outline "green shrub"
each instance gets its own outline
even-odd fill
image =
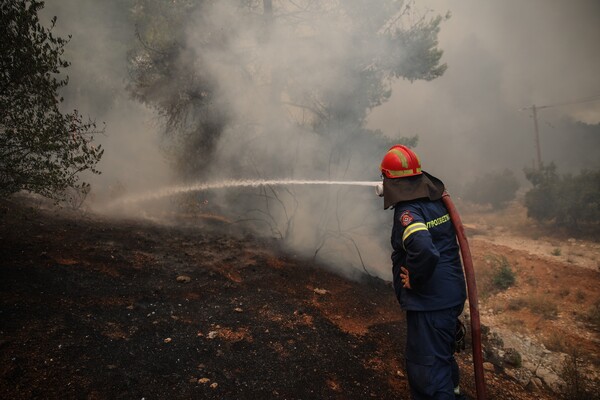
[[[100,145],[94,144],[93,135],[104,131],[97,130],[95,122],[86,120],[76,109],[73,113],[65,113],[62,94],[69,82],[64,70],[71,64],[63,58],[68,40],[55,35],[56,16],[52,18],[49,24],[44,24],[40,15],[45,3],[39,0],[2,0],[0,8],[0,92],[0,197],[6,197],[23,190],[60,201],[69,196],[64,192],[70,188],[83,194],[89,192],[90,184],[80,181],[80,173],[86,171],[98,174],[96,167],[104,152]]]
[[[494,287],[502,291],[507,289],[515,284],[516,279],[515,274],[511,268],[506,257],[500,256],[499,258],[495,258],[495,264],[493,265],[493,269],[492,282]]]
[[[527,179],[534,185],[525,195],[525,204],[528,216],[539,221],[551,221],[557,224],[570,226],[575,230],[581,222],[594,224],[600,222],[600,171],[583,171],[578,175],[574,176],[570,174],[559,176],[553,163],[547,166],[543,166],[541,170],[531,169],[524,170]]]
[[[490,267],[486,268],[481,268],[478,275],[477,274],[478,286],[482,298],[486,298],[490,295],[497,293],[506,289],[515,284],[516,279],[508,261],[505,256],[490,255],[486,255],[486,264]]]
[[[505,207],[507,203],[514,199],[519,188],[519,184],[514,174],[511,170],[507,169],[501,172],[489,173],[477,178],[466,185],[464,189],[464,198],[474,203],[485,205],[489,204],[495,209],[500,209]]]
[[[522,366],[522,357],[521,355],[516,349],[512,348],[507,348],[506,350],[505,348],[504,362],[514,367],[519,368]]]

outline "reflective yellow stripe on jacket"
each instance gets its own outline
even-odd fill
[[[416,222],[408,226],[405,230],[402,237],[402,242],[404,243],[407,238],[412,234],[418,231],[424,231],[428,230],[426,225],[425,224],[420,222]]]

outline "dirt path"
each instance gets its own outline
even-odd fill
[[[480,302],[483,323],[494,328],[504,341],[504,346],[516,348],[522,353],[524,362],[533,370],[543,361],[554,364],[550,367],[560,376],[568,355],[576,353],[581,361],[580,370],[585,380],[597,386],[600,381],[600,294],[597,288],[600,284],[600,243],[572,238],[560,239],[537,234],[535,229],[523,230],[528,224],[524,216],[501,220],[510,222],[506,226],[477,214],[466,217],[478,278],[478,287],[482,288]],[[505,290],[491,290],[494,271],[502,262],[514,272],[515,283]]]
[[[483,240],[513,249],[525,251],[530,254],[546,261],[551,262],[559,261],[564,264],[567,264],[596,271],[600,271],[600,243],[593,242],[585,240],[572,238],[560,239],[555,239],[547,237],[541,237],[537,239],[532,239],[525,236],[516,236],[508,232],[494,232],[483,234],[476,234],[471,237],[475,240]]]

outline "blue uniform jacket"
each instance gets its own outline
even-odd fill
[[[393,267],[393,282],[396,295],[403,309],[414,311],[431,311],[444,309],[463,304],[466,298],[466,287],[455,232],[447,210],[442,200],[431,201],[427,199],[396,203],[394,211],[394,221],[391,240],[393,251],[392,255]],[[401,265],[408,269],[412,289],[403,289],[400,274]]]

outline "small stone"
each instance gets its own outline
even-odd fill
[[[543,385],[540,379],[536,377],[533,377],[526,386],[526,389],[531,392],[540,392],[542,389]]]
[[[213,339],[217,337],[218,335],[218,331],[213,331],[209,332],[207,336],[209,339]]]
[[[488,362],[484,362],[483,365],[484,370],[493,372],[495,369],[494,365],[492,363]]]
[[[556,373],[544,367],[540,367],[536,372],[537,377],[544,383],[549,386],[552,390],[556,392],[560,390],[561,384],[563,383]]]
[[[170,338],[166,338],[162,341],[164,341],[164,343],[169,343],[173,340]]]
[[[535,372],[537,368],[538,367],[534,364],[528,361],[524,361],[522,366],[526,369],[531,372]]]
[[[212,389],[216,389],[218,387],[218,383],[215,382],[210,385],[210,386]]]
[[[190,282],[192,278],[186,275],[181,275],[176,278],[177,282],[186,283]]]
[[[517,380],[517,378],[516,374],[512,369],[506,368],[504,372],[505,372],[506,375],[515,380]]]
[[[399,377],[403,377],[405,376],[403,372],[404,371],[398,370],[397,369],[396,374]]]
[[[325,289],[317,288],[316,287],[313,291],[317,294],[321,295],[325,295],[325,294],[329,293],[329,291]]]
[[[240,312],[239,313],[243,312],[243,309],[239,307],[237,307],[233,310],[236,312]]]
[[[198,378],[198,383],[203,384],[205,384],[211,381],[210,380],[209,378],[200,378],[199,380]]]

